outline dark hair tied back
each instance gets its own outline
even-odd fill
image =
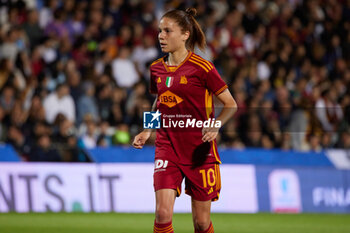
[[[167,18],[174,19],[181,29],[183,33],[187,31],[190,33],[189,37],[186,42],[186,48],[192,51],[193,51],[196,45],[204,52],[206,44],[205,35],[200,26],[194,17],[198,14],[196,9],[191,7],[192,8],[187,8],[186,11],[180,10],[172,10],[165,13],[162,18],[164,17]]]
[[[198,16],[197,15],[197,10],[195,8],[191,7],[189,8],[187,8],[185,12],[190,15],[194,17]]]

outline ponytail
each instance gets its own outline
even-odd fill
[[[195,8],[187,8],[186,11],[178,10],[171,10],[164,14],[162,18],[165,18],[163,17],[174,19],[178,24],[183,32],[189,31],[190,33],[189,37],[186,42],[186,48],[192,51],[193,51],[196,45],[198,46],[200,50],[204,51],[206,44],[206,42],[205,35],[195,17],[197,14],[197,12]]]
[[[194,18],[197,14],[197,10],[194,8],[188,8],[187,7],[186,12],[188,15],[188,16],[192,22],[192,31],[190,31],[190,36],[186,42],[186,46],[191,50],[193,51],[196,44],[202,51],[205,49],[206,43],[205,35],[196,19]]]

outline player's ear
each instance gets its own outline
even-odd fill
[[[182,40],[185,41],[189,38],[190,34],[190,32],[189,31],[185,31],[182,35]]]

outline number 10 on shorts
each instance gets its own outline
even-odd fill
[[[206,188],[208,183],[209,186],[214,186],[216,182],[216,178],[214,169],[210,168],[206,171],[205,170],[205,169],[198,170],[200,171],[198,172],[202,174],[203,183],[203,187]]]

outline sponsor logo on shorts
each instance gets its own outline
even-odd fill
[[[168,165],[168,160],[164,160],[159,159],[155,160],[155,172],[164,171],[165,171]]]

